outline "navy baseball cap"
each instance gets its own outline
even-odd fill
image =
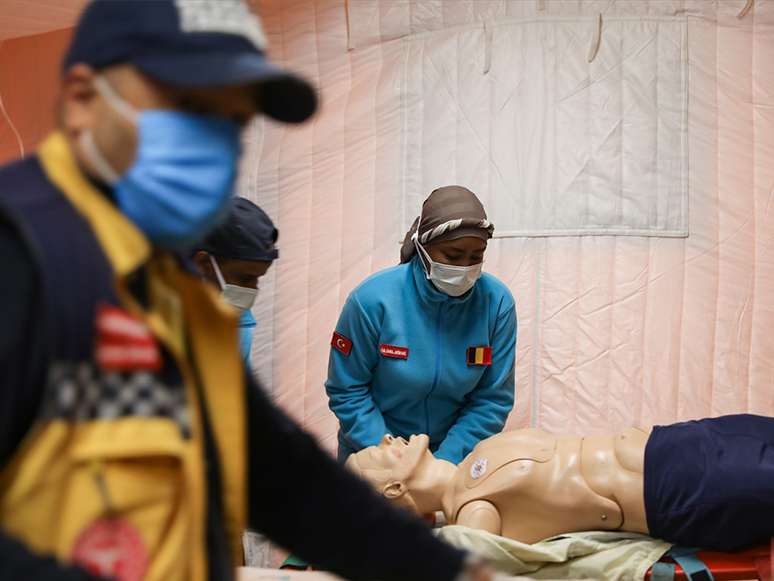
[[[278,258],[278,251],[275,247],[278,236],[278,232],[271,220],[257,205],[244,198],[237,197],[229,200],[222,220],[216,228],[206,239],[195,246],[194,251],[205,251],[218,257],[232,258],[255,261],[269,262]]]
[[[276,67],[265,56],[267,41],[258,18],[242,0],[94,0],[83,12],[64,63],[65,71],[75,64],[84,63],[97,69],[113,64],[128,62],[153,79],[178,87],[200,88],[261,84],[257,105],[262,112],[280,121],[302,122],[313,114],[317,105],[317,98],[314,90],[307,82]]]

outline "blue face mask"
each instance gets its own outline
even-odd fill
[[[117,204],[124,214],[135,223],[154,244],[172,250],[184,250],[207,235],[216,224],[227,199],[234,196],[234,184],[241,150],[240,129],[237,123],[228,119],[166,110],[136,110],[119,96],[103,78],[98,77],[96,87],[112,107],[137,126],[138,144],[135,161],[123,175],[117,175],[97,147],[90,132],[83,133],[82,145],[92,164],[104,180],[113,187]]]

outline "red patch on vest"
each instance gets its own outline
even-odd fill
[[[332,337],[331,346],[332,346],[347,356],[350,354],[353,343],[348,339],[336,332],[334,332]]]
[[[75,542],[72,555],[73,563],[85,569],[94,576],[112,578],[118,581],[141,581],[146,571],[148,563],[148,551],[139,532],[127,522],[114,519],[101,518],[95,521],[85,528]]]
[[[124,372],[144,370],[156,372],[162,368],[162,356],[157,340],[141,320],[120,308],[106,304],[100,304],[97,309],[95,324],[97,335],[95,350],[95,360],[100,367],[109,371],[120,371]]]
[[[381,354],[385,356],[403,359],[407,359],[408,355],[409,349],[404,347],[400,347],[383,344],[380,344],[380,350]]]

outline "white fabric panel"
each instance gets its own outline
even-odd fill
[[[610,235],[687,236],[686,20],[682,17],[605,16],[600,30],[600,15],[585,16],[547,17],[487,22],[406,37],[404,58],[402,215],[404,230],[414,221],[427,192],[450,182],[467,186],[478,194],[495,219],[497,237],[521,236]]]
[[[350,1],[288,2],[269,0],[258,3],[274,59],[316,81],[323,92],[323,109],[308,125],[288,128],[260,121],[249,132],[243,180],[246,195],[264,207],[280,227],[280,257],[262,285],[256,312],[260,327],[254,351],[254,368],[281,404],[333,451],[336,425],[323,390],[330,336],[346,296],[366,275],[397,263],[400,226],[401,92],[403,37],[482,21],[543,16],[664,17],[687,17],[689,237],[685,238],[596,237],[504,238],[491,241],[484,269],[505,281],[515,297],[519,319],[516,359],[516,403],[507,427],[538,426],[559,433],[595,434],[639,424],[661,423],[745,411],[774,416],[774,211],[774,2],[758,2],[740,19],[746,1],[547,1],[541,12],[538,1]]]

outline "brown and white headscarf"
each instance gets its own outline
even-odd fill
[[[479,199],[467,188],[455,185],[442,187],[433,191],[423,204],[421,215],[417,217],[404,239],[401,249],[401,263],[409,262],[416,252],[413,240],[415,233],[419,242],[424,246],[471,236],[478,237],[485,241],[493,237],[494,225],[488,221],[486,213]]]

